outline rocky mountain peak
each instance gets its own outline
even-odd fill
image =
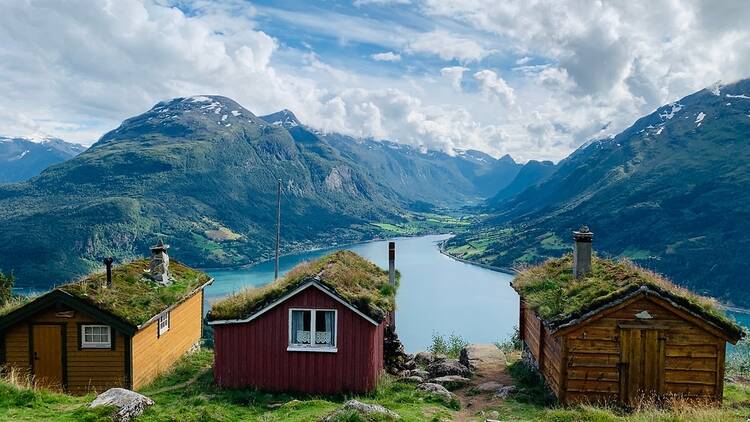
[[[286,109],[264,116],[260,116],[260,118],[268,123],[276,126],[280,126],[288,129],[292,127],[300,126],[301,124],[292,111]]]

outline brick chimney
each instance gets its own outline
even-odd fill
[[[171,283],[169,272],[169,257],[166,250],[169,249],[169,245],[165,244],[160,238],[158,244],[151,247],[150,277],[157,282],[163,285],[170,285]]]
[[[388,251],[389,273],[389,284],[394,285],[396,284],[395,275],[395,242],[391,241],[388,246]]]
[[[574,245],[574,250],[573,273],[576,278],[582,276],[591,272],[592,258],[592,242],[593,234],[587,226],[583,226],[577,231],[573,231]]]
[[[106,267],[106,287],[111,289],[112,285],[112,269],[113,259],[112,257],[108,257],[103,260],[104,263]]]

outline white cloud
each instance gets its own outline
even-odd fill
[[[401,56],[399,54],[390,51],[386,52],[373,54],[370,56],[373,60],[380,61],[392,62],[396,62],[401,60]]]
[[[469,38],[444,31],[433,31],[420,34],[412,41],[407,45],[407,51],[414,53],[423,53],[436,55],[444,60],[457,60],[463,63],[473,62],[481,60],[493,52],[485,48],[478,42]]]
[[[464,72],[470,69],[462,66],[453,66],[451,67],[446,67],[441,69],[441,75],[449,79],[451,86],[455,89],[459,91],[461,90],[461,84],[463,77]]]
[[[560,159],[590,137],[617,132],[645,113],[719,80],[728,81],[750,76],[750,10],[744,1],[620,2],[562,2],[550,0],[510,0],[501,4],[491,0],[422,0],[393,14],[364,4],[398,6],[399,0],[359,0],[360,8],[328,7],[328,3],[289,9],[255,6],[240,0],[230,2],[178,1],[189,13],[170,6],[173,0],[119,0],[115,2],[72,0],[64,3],[7,2],[0,18],[0,129],[8,135],[48,134],[89,143],[124,119],[144,111],[157,102],[171,97],[199,94],[227,95],[258,114],[290,108],[304,121],[318,128],[365,136],[385,137],[418,146],[444,149],[477,148],[497,155],[508,153],[519,159]],[[401,57],[385,74],[377,74],[384,66],[362,66],[362,52],[376,47],[372,60]],[[334,40],[339,48],[320,48],[319,39]],[[299,35],[297,44],[284,41],[291,31]],[[477,70],[464,79],[468,67]]]
[[[402,4],[400,5],[406,4],[410,4],[412,0],[356,0],[352,3],[356,6],[371,5],[377,5],[381,6],[383,5]]]
[[[473,76],[480,86],[482,91],[487,97],[496,99],[507,105],[512,105],[515,101],[515,94],[513,89],[508,85],[504,79],[491,70],[486,69],[475,73]]]

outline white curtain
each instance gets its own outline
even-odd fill
[[[292,311],[291,332],[292,330],[292,344],[310,344],[310,335],[309,331],[305,331],[304,327],[305,313],[309,314],[309,311]]]

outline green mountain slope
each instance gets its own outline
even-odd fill
[[[358,226],[373,220],[398,219],[399,198],[388,188],[371,183],[356,164],[343,159],[328,144],[310,145],[295,142],[286,129],[268,124],[231,100],[221,97],[195,97],[160,103],[146,113],[127,120],[78,157],[50,169],[28,182],[0,188],[0,268],[14,271],[20,285],[51,285],[84,273],[110,253],[122,261],[143,254],[158,235],[173,244],[174,256],[195,266],[217,266],[247,263],[267,255],[273,245],[276,179],[283,179],[284,237],[286,249],[312,242],[330,242],[362,236]]]
[[[601,254],[628,257],[641,264],[667,274],[681,284],[736,304],[750,305],[750,292],[745,288],[748,278],[746,270],[747,253],[750,243],[750,79],[715,89],[706,89],[658,109],[612,139],[600,140],[583,147],[561,162],[554,174],[543,181],[502,202],[489,218],[475,228],[472,233],[453,238],[447,247],[462,257],[502,267],[508,267],[559,255],[570,248],[570,231],[585,223],[595,232],[595,247]]]
[[[67,160],[83,152],[86,148],[81,145],[66,142],[57,138],[45,138],[35,142],[29,139],[23,138],[0,137],[0,183],[13,183],[26,180],[37,175],[50,166]]]
[[[172,245],[173,255],[187,264],[204,267],[242,265],[270,257],[274,247],[276,186],[278,178],[282,180],[282,246],[284,251],[369,237],[380,230],[370,222],[402,222],[404,213],[411,207],[451,206],[484,198],[468,176],[489,171],[497,160],[488,156],[484,161],[415,150],[395,144],[353,140],[337,135],[322,135],[298,123],[292,112],[284,111],[260,118],[228,98],[203,96],[163,101],[144,114],[128,119],[79,156],[49,169],[25,183],[0,186],[0,268],[15,273],[19,287],[45,287],[70,280],[100,266],[101,258],[112,255],[122,262],[144,254],[159,236]]]

